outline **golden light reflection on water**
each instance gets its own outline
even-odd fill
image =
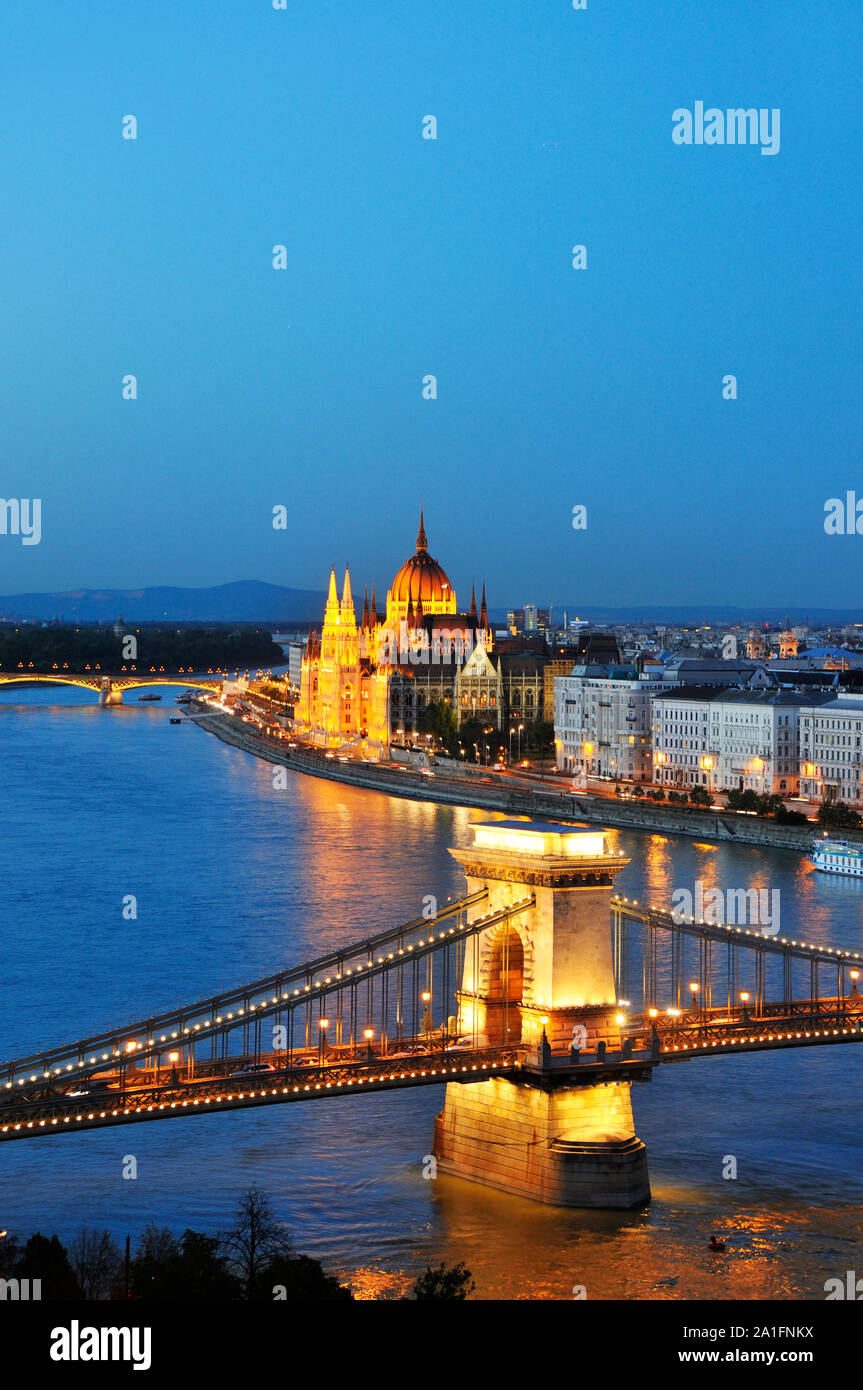
[[[646,852],[643,856],[643,868],[647,889],[645,896],[650,905],[663,905],[669,902],[675,884],[670,841],[665,837],[653,835],[647,837]]]
[[[389,1271],[373,1266],[365,1266],[339,1276],[342,1283],[349,1283],[355,1300],[366,1301],[399,1300],[409,1296],[416,1276],[403,1271]]]
[[[753,1209],[719,1214],[713,1201],[684,1187],[670,1185],[656,1190],[651,1206],[637,1212],[573,1211],[536,1204],[445,1175],[433,1185],[436,1235],[433,1263],[465,1261],[477,1286],[471,1297],[482,1300],[570,1300],[583,1285],[588,1299],[687,1300],[765,1300],[801,1297],[801,1247],[836,1239],[847,1244],[848,1220],[840,1213],[820,1214],[816,1232],[805,1210]],[[347,1275],[358,1298],[399,1298],[409,1293],[415,1274],[363,1266]],[[837,1251],[833,1260],[812,1262],[813,1297],[818,1297],[825,1278],[843,1270],[852,1253]],[[707,1242],[714,1232],[726,1243],[726,1252],[714,1253]]]

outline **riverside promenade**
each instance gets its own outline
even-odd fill
[[[188,714],[188,718],[221,740],[269,762],[324,779],[375,790],[392,796],[583,824],[599,824],[624,830],[638,830],[650,833],[683,835],[706,841],[722,841],[787,849],[803,855],[810,853],[814,839],[822,833],[814,823],[803,826],[783,826],[751,815],[620,801],[615,798],[573,792],[570,788],[515,785],[482,769],[468,766],[458,772],[436,770],[429,776],[402,764],[365,762],[354,759],[343,761],[303,746],[288,748],[285,740],[226,713],[215,713],[205,708]],[[844,839],[863,844],[863,831],[844,830],[835,834]]]

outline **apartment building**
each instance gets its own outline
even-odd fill
[[[684,789],[700,786],[710,790],[751,790],[759,794],[793,796],[800,790],[801,711],[808,709],[811,716],[830,696],[786,690],[734,690],[706,687],[695,690],[680,689],[653,702],[654,767],[657,784]],[[863,699],[857,709],[863,721]]]
[[[638,781],[652,781],[651,698],[673,688],[673,682],[640,679],[634,666],[590,664],[576,666],[568,676],[557,676],[554,680],[554,716],[557,763],[558,769],[572,773],[582,772],[586,775]]]
[[[718,688],[694,685],[684,688],[672,687],[665,693],[657,693],[652,700],[651,722],[654,780],[660,786],[689,790],[696,785],[708,787],[717,785],[712,778],[714,753],[710,746],[710,702],[726,692]]]
[[[800,709],[799,762],[800,794],[817,800],[842,801],[852,806],[860,806],[863,799],[861,788],[861,738],[863,734],[863,695],[844,694],[840,697],[816,704],[808,703]]]

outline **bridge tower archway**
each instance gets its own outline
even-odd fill
[[[486,1031],[491,1045],[521,1042],[522,1033],[521,1006],[523,1002],[525,953],[520,934],[515,928],[507,924],[496,933],[490,944],[486,998]]]

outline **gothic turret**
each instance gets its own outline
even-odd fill
[[[346,566],[341,603],[341,616],[351,624],[355,625],[356,620],[351,588],[349,571],[349,567]]]
[[[326,626],[328,621],[333,622],[337,621],[339,610],[339,602],[337,590],[335,568],[331,567],[324,621]]]

